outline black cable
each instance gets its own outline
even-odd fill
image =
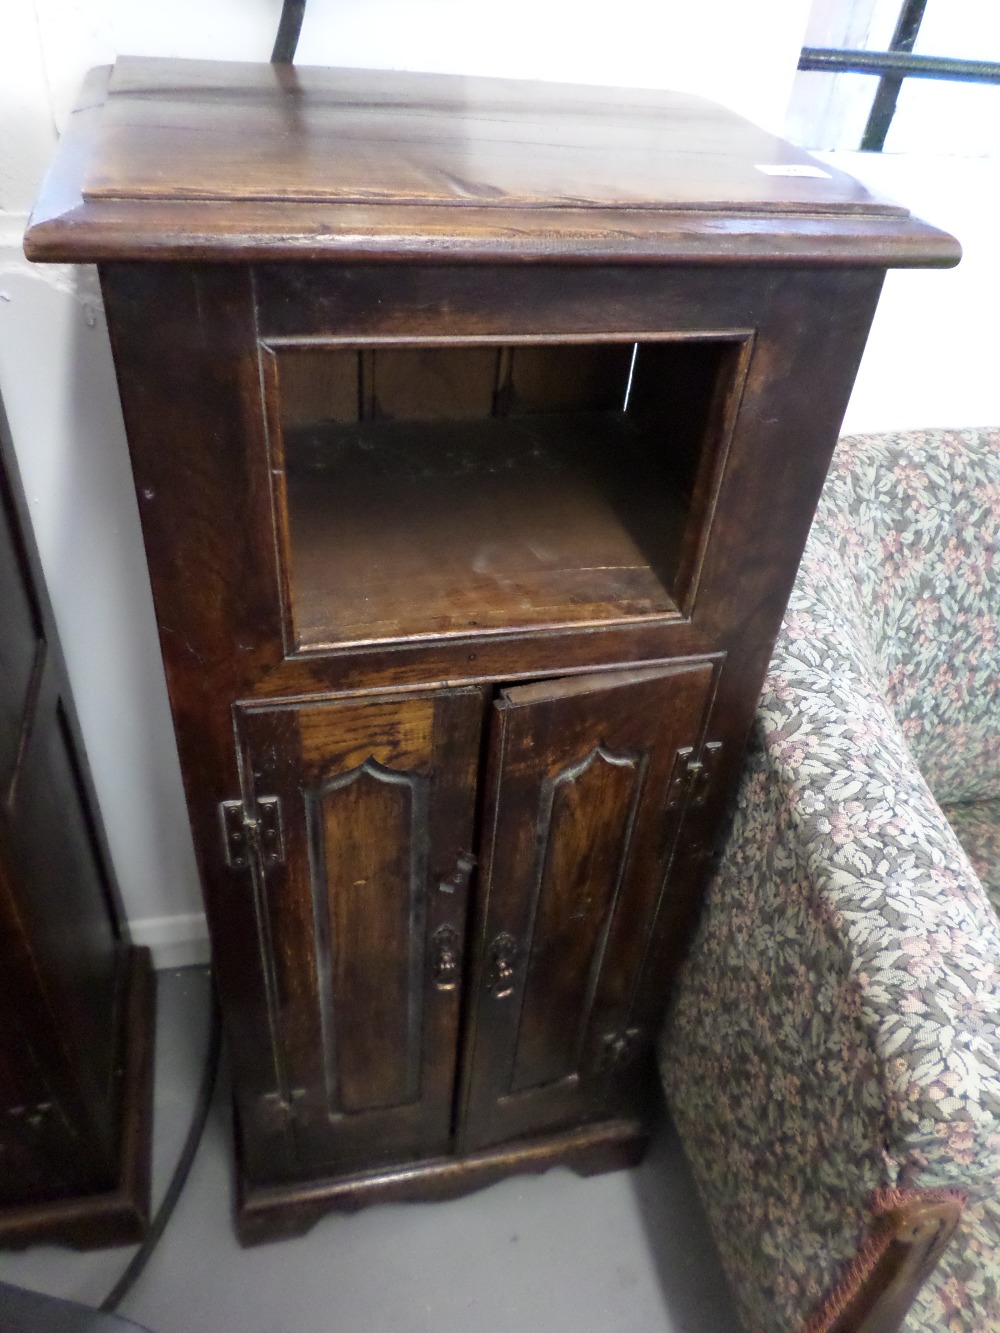
[[[284,0],[270,63],[285,64],[293,62],[298,42],[304,14],[306,0]]]
[[[199,1086],[186,1139],[164,1196],[151,1223],[148,1233],[115,1285],[98,1307],[99,1311],[106,1313],[114,1312],[142,1274],[167,1225],[186,1182],[208,1118],[219,1065],[221,1046],[221,1023],[215,991],[213,984],[208,1045]]]

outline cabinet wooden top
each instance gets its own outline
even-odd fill
[[[681,94],[423,74],[123,57],[114,68],[92,71],[26,234],[26,253],[37,260],[342,258],[377,259],[839,263],[890,266],[956,263],[961,251],[952,237],[911,218],[905,208],[874,197],[857,182],[714,104]]]

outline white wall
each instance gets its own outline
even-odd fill
[[[684,89],[716,98],[770,127],[782,122],[810,0],[769,0],[766,24],[761,24],[758,9],[739,0],[704,0],[699,4],[663,0],[553,0],[507,0],[501,5],[484,5],[473,0],[309,0],[297,57],[299,63],[335,64]],[[56,118],[62,120],[70,107],[82,72],[93,64],[110,63],[118,52],[248,60],[269,58],[281,0],[173,0],[168,4],[137,3],[133,0],[12,0],[21,12],[35,11]]]
[[[821,155],[880,193],[903,202],[917,214],[955,234],[963,245],[963,261],[953,270],[894,271],[889,272],[844,422],[844,433],[935,426],[974,426],[1000,424],[1000,344],[995,313],[1000,307],[1000,261],[996,241],[996,220],[1000,213],[1000,158],[835,152]],[[994,89],[998,102],[1000,112],[1000,89]]]
[[[280,9],[279,0],[173,0],[170,5],[136,4],[134,0],[3,0],[0,4],[0,379],[118,875],[136,938],[158,946],[160,962],[191,958],[203,944],[203,922],[102,310],[92,271],[30,267],[20,255],[20,237],[46,161],[86,68],[126,53],[266,60]],[[680,88],[709,96],[776,130],[782,124],[810,0],[771,0],[765,11],[742,0],[703,0],[699,6],[670,0],[510,0],[499,8],[457,0],[310,0],[298,55],[302,63],[349,64]],[[990,307],[996,308],[996,267],[984,253],[960,275],[893,274],[852,410],[860,427],[925,421],[1000,422],[998,392],[989,373]],[[974,253],[986,231],[979,217],[996,178],[973,179],[931,163],[916,180],[900,176],[896,193],[954,229]]]

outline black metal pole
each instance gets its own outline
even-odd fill
[[[861,151],[881,151],[896,108],[898,96],[902,85],[902,75],[883,75],[876,91],[861,142]],[[924,15],[927,0],[904,0],[892,39],[888,50],[911,53]]]
[[[800,70],[833,73],[852,72],[871,75],[890,73],[933,80],[1000,83],[1000,62],[980,61],[948,57],[935,57],[900,53],[806,47],[802,49],[798,66]]]
[[[284,64],[293,62],[303,21],[306,0],[284,0],[270,63]]]

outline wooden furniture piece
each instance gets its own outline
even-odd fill
[[[94,76],[26,236],[32,259],[99,261],[233,1067],[238,1140],[238,1232],[246,1242],[303,1228],[329,1207],[446,1194],[559,1161],[590,1171],[635,1161],[643,1149],[654,1037],[730,794],[762,679],[887,266],[955,263],[957,243],[724,111],[689,97],[434,76],[128,59]]]
[[[56,1240],[82,1249],[142,1240],[148,1222],[154,1002],[154,981],[148,950],[130,947],[80,740],[63,663],[31,533],[3,408],[0,404],[0,871],[0,1247]]]

